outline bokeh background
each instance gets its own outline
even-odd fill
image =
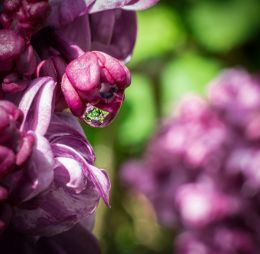
[[[131,61],[128,65],[132,72],[132,85],[127,89],[125,102],[117,119],[108,127],[104,129],[92,129],[84,126],[88,138],[94,147],[97,158],[97,165],[106,169],[109,173],[112,182],[111,199],[111,209],[107,208],[101,201],[98,209],[94,233],[100,241],[103,254],[173,253],[173,247],[174,231],[162,227],[157,223],[156,216],[149,201],[143,195],[130,193],[120,182],[119,176],[120,166],[127,160],[131,158],[140,158],[149,139],[158,127],[160,120],[172,114],[175,106],[184,96],[190,93],[195,93],[204,96],[208,82],[212,79],[224,68],[241,66],[252,72],[258,72],[260,68],[260,0],[161,0],[159,4],[148,10],[138,13],[139,28],[136,47]]]

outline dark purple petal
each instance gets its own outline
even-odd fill
[[[100,254],[100,249],[97,241],[95,237],[84,228],[80,225],[77,225],[70,230],[55,236],[48,238],[42,238],[37,244],[39,248],[43,253],[54,254],[75,254],[73,253],[82,254]]]
[[[102,51],[120,60],[125,61],[129,61],[135,44],[137,32],[137,23],[136,16],[135,12],[120,10],[111,10],[108,11],[97,13],[91,15],[92,45],[92,50]],[[107,24],[105,27],[103,23]],[[100,32],[95,32],[97,30]],[[127,29],[124,28],[127,27]]]
[[[53,180],[54,171],[53,173],[54,161],[53,154],[49,142],[45,138],[37,134],[35,137],[34,147],[30,159],[22,170],[15,172],[9,176],[8,185],[10,185],[11,199],[13,203],[20,203],[31,199],[47,189]]]
[[[37,240],[31,238],[18,233],[11,230],[6,231],[0,238],[0,248],[3,253],[14,254],[76,254],[74,253],[81,254],[100,254],[100,250],[98,242],[94,236],[86,229],[79,224],[74,227],[68,231],[51,237],[43,237]]]
[[[12,150],[7,148],[3,146],[0,146],[0,179],[7,175],[13,168],[15,164],[15,155]]]
[[[96,41],[101,43],[105,45],[109,45],[111,41],[113,33],[115,22],[116,17],[115,16],[117,10],[107,10],[109,11],[104,11],[96,13],[90,15],[91,33],[91,38],[92,42]]]
[[[75,1],[67,0],[50,0],[49,3],[51,7],[51,12],[48,18],[48,23],[51,25],[58,27],[64,26],[72,22],[78,17],[83,15],[87,13],[89,9],[89,6],[96,0],[73,0]]]
[[[56,30],[56,33],[64,39],[68,44],[72,45],[76,45],[81,48],[84,52],[90,51],[91,45],[91,35],[89,23],[89,16],[86,14],[79,17],[78,17],[72,22],[66,26]]]
[[[22,111],[15,106],[12,102],[5,100],[0,100],[0,108],[3,108],[6,112],[15,122],[16,120],[16,126],[19,127],[23,119],[23,115]]]
[[[53,78],[53,80],[60,83],[62,79],[62,77],[65,72],[66,67],[67,65],[63,58],[59,56],[53,56],[39,63],[37,67],[36,74],[37,77],[41,77],[48,76]]]
[[[35,52],[31,45],[27,47],[25,51],[21,54],[16,62],[16,69],[20,74],[25,75],[32,75],[34,72],[36,68],[37,64],[37,57]]]

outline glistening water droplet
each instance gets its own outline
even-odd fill
[[[89,104],[88,104],[85,112],[82,118],[83,121],[87,124],[92,127],[103,127],[107,126],[110,122],[111,118],[111,113],[96,107]]]

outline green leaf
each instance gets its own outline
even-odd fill
[[[220,69],[220,64],[215,60],[206,58],[195,53],[190,52],[180,56],[180,57],[175,59],[167,65],[161,75],[161,95],[162,111],[164,115],[168,115],[171,113],[173,106],[181,100],[186,94],[190,93],[194,93],[202,95],[205,93],[205,89],[208,82],[217,74]]]
[[[120,114],[118,134],[119,143],[122,145],[133,145],[142,143],[146,141],[152,133],[154,129],[156,120],[156,116],[154,100],[153,96],[152,85],[147,77],[139,74],[132,74],[132,83],[130,87],[126,90],[126,98],[121,110]]]
[[[225,1],[198,1],[188,10],[188,20],[191,27],[192,31],[199,42],[205,47],[210,50],[218,52],[226,52],[246,41],[249,37],[253,35],[256,30],[259,29],[260,21],[260,2],[257,0],[227,0]]]
[[[151,9],[138,13],[138,31],[137,40],[134,52],[132,59],[130,63],[132,66],[137,63],[141,61],[152,57],[156,57],[160,55],[178,47],[184,43],[186,36],[178,14],[176,13],[174,9],[170,9],[159,5]]]

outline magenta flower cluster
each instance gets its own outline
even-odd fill
[[[92,229],[96,208],[101,197],[108,206],[109,204],[110,181],[105,171],[94,166],[95,154],[80,125],[78,119],[93,127],[105,127],[115,118],[124,100],[124,91],[131,83],[130,73],[124,63],[130,59],[135,44],[137,27],[135,10],[145,9],[155,4],[159,0],[118,0],[112,1],[92,0],[4,0],[0,4],[0,253],[99,253],[97,242],[88,231]]]
[[[233,69],[225,71],[211,83],[207,102],[196,96],[189,96],[180,104],[175,115],[163,123],[158,132],[150,142],[143,160],[137,161],[130,161],[125,164],[121,172],[122,180],[134,190],[142,193],[152,202],[160,222],[166,226],[177,230],[178,234],[175,241],[176,253],[185,254],[255,254],[260,252],[260,239],[259,235],[260,215],[259,203],[260,197],[260,94],[260,80],[258,76],[254,76],[241,69]]]

